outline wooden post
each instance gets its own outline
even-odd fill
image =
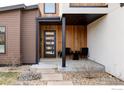
[[[65,53],[66,45],[66,30],[65,32],[66,28],[65,30],[66,26],[66,20],[64,16],[62,19],[62,67],[66,67],[66,57]]]

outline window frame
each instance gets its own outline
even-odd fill
[[[5,32],[0,32],[0,34],[3,34],[4,36],[4,41],[5,39],[4,46],[4,52],[2,53],[0,51],[0,55],[1,54],[6,54],[6,26],[0,26],[0,27],[4,27],[5,28]]]
[[[56,14],[56,3],[50,3],[53,4],[55,5],[54,9],[55,7],[55,11],[53,12],[46,12],[45,9],[45,4],[46,4],[48,3],[44,3],[43,7],[44,5],[44,14]]]

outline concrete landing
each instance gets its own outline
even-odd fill
[[[67,60],[66,63],[66,67],[64,68],[62,68],[61,62],[62,64],[61,60],[62,61],[61,59],[47,59],[49,60],[45,59],[41,59],[41,62],[40,63],[36,65],[32,65],[31,68],[47,69],[52,69],[50,68],[54,69],[52,68],[57,69],[59,70],[57,71],[68,71],[72,72],[87,71],[97,72],[101,72],[105,71],[105,67],[104,66],[93,61],[87,59],[77,60]]]

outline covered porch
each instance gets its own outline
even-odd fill
[[[59,62],[61,64],[61,67],[65,67],[77,62],[81,63],[84,59],[81,58],[80,53],[82,48],[87,48],[87,24],[88,24],[101,17],[105,15],[106,14],[63,14],[62,18],[58,17],[42,18],[37,18],[37,30],[36,39],[37,41],[36,46],[37,44],[36,53],[36,62],[40,64],[41,63],[45,62],[48,63],[44,60],[52,60],[51,58],[55,59],[55,57],[57,61],[55,62]],[[79,58],[75,60],[74,57],[75,57],[74,53],[77,53]],[[70,52],[71,51],[69,56],[66,54],[68,48]],[[53,64],[55,63],[51,61],[51,64]],[[66,63],[66,58],[68,62]],[[89,55],[85,56],[88,57],[88,56]],[[70,63],[72,64],[67,64]],[[59,61],[58,60],[59,58]]]
[[[61,63],[62,59],[60,58],[48,58],[50,59],[46,58],[42,58],[41,60],[40,58],[40,61],[38,65],[33,65],[32,68],[47,69],[57,69],[58,71],[67,72],[104,72],[105,71],[105,67],[104,66],[93,61],[88,59],[76,60],[67,59],[66,62],[66,68],[63,68],[62,65],[62,61]]]

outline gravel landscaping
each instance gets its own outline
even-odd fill
[[[14,69],[13,70],[8,67],[0,67],[0,85],[42,85],[53,84],[54,86],[54,83],[60,85],[62,85],[59,83],[67,84],[68,86],[68,83],[71,84],[71,81],[73,85],[124,85],[124,82],[109,74],[105,72],[95,72],[90,75],[90,79],[89,76],[86,72],[63,72],[59,71],[56,69],[36,69],[30,68],[30,65],[26,65],[28,66],[21,66],[17,67]],[[55,79],[51,78],[52,77],[54,77],[54,78]],[[55,77],[53,76],[57,76]],[[20,76],[20,80],[19,78]],[[35,77],[36,76],[38,77]]]
[[[28,71],[21,73],[18,78],[19,81],[28,81],[41,79],[41,74],[39,73],[34,72],[36,71]]]
[[[95,72],[97,73],[92,73],[93,75],[93,77],[89,79],[86,74],[88,73],[82,72],[77,72],[75,73],[63,73],[64,80],[72,80],[74,85],[124,85],[124,82],[120,80],[115,77],[113,77],[113,76],[109,74],[104,72],[99,72],[101,73],[97,72],[99,73]]]

